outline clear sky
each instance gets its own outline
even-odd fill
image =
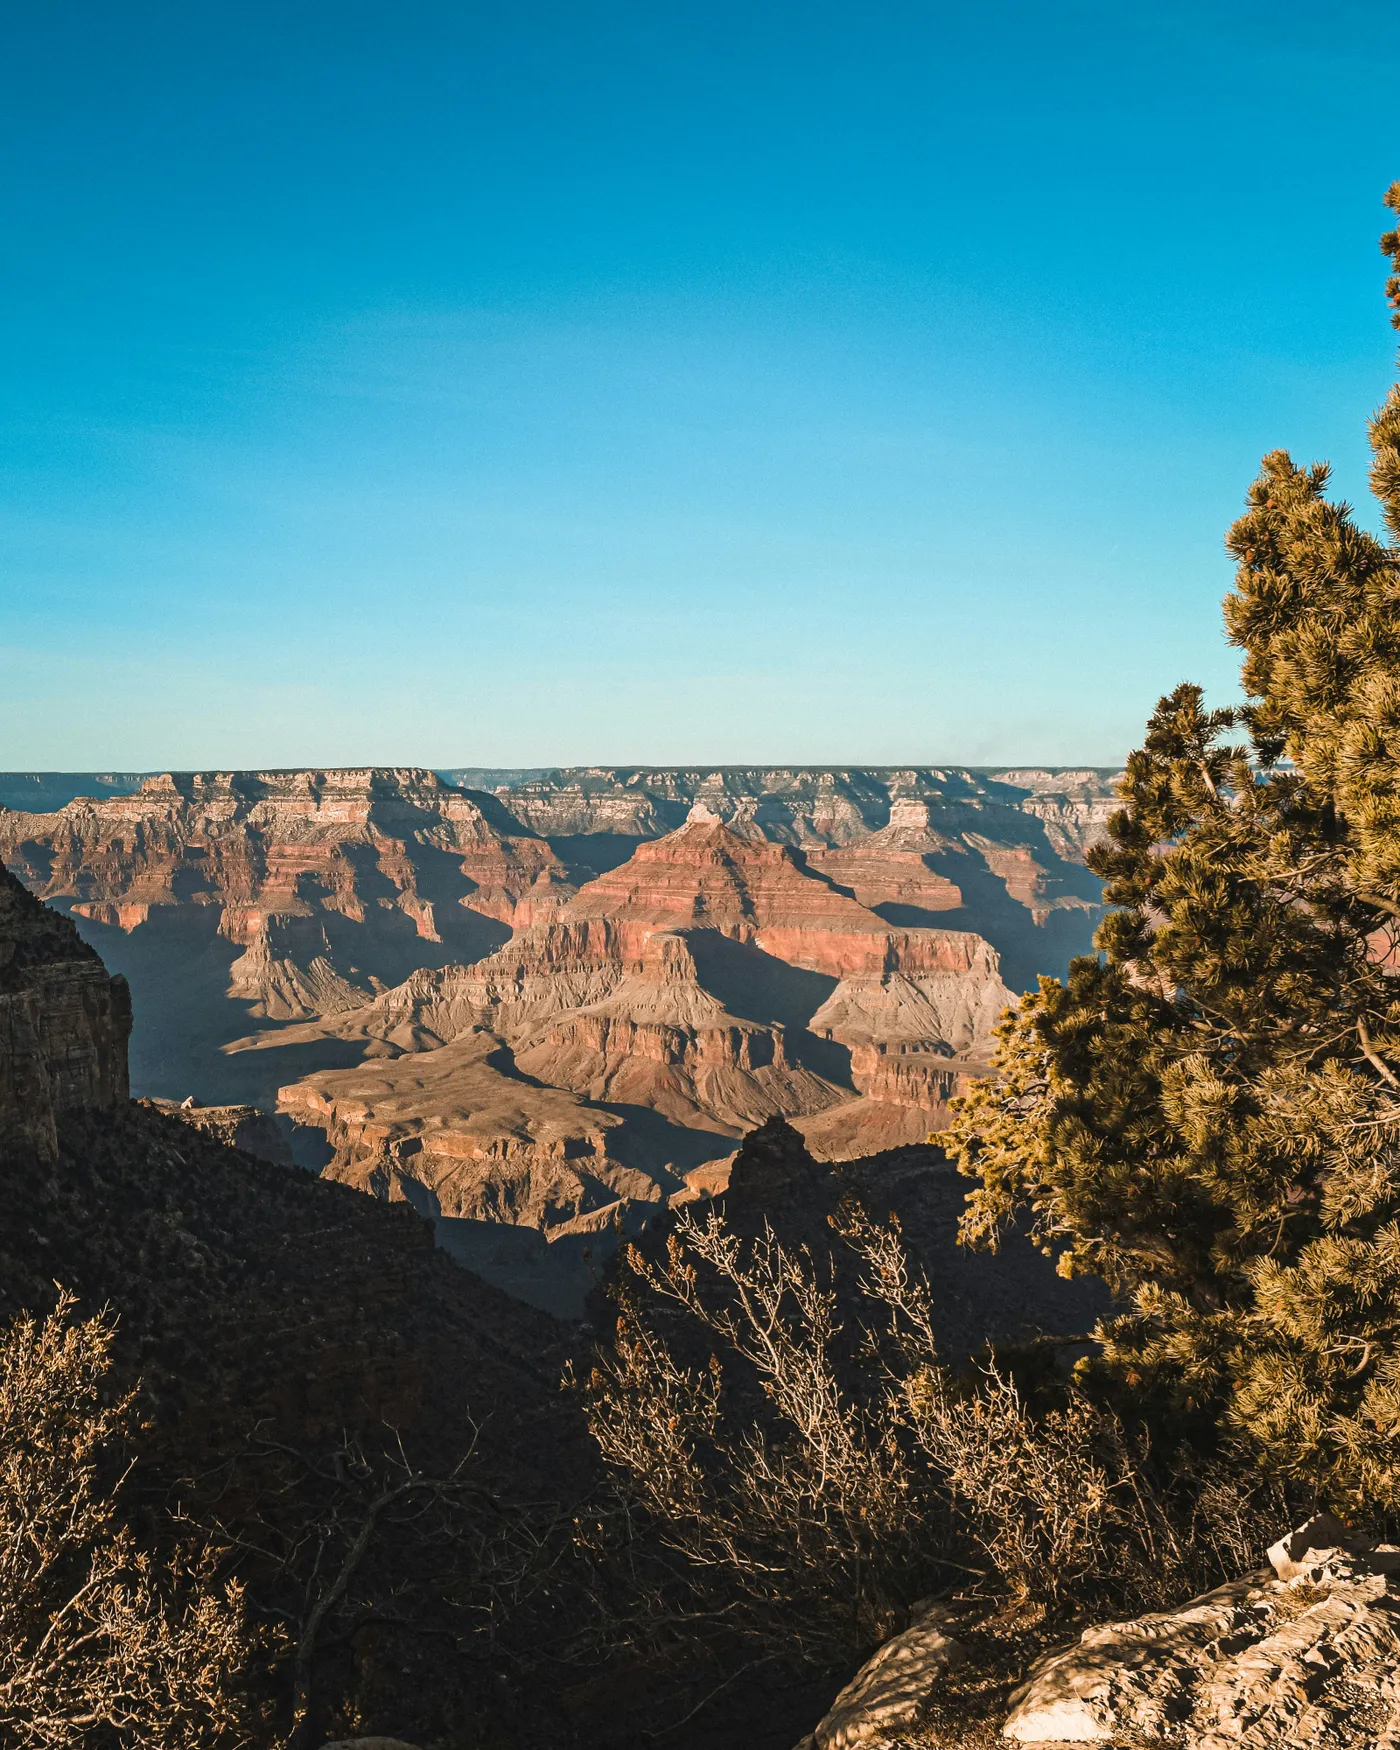
[[[896,0],[427,0],[11,2],[0,10],[0,767],[66,769],[379,763],[1116,762],[1160,692],[1189,677],[1228,697],[1235,670],[1216,607],[1231,575],[1220,542],[1265,449],[1333,459],[1339,490],[1365,505],[1364,417],[1388,386],[1396,348],[1382,302],[1381,191],[1400,174],[1400,8],[1391,0],[982,1]]]

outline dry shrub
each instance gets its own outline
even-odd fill
[[[1207,1463],[1178,1452],[1174,1473],[1163,1479],[1154,1465],[1145,1435],[1130,1436],[1112,1410],[1068,1386],[1060,1404],[1033,1412],[1011,1380],[991,1364],[973,1389],[959,1388],[944,1371],[929,1365],[911,1377],[906,1388],[907,1409],[921,1449],[946,1481],[966,1534],[983,1552],[1008,1600],[1061,1614],[1162,1608],[1254,1566],[1290,1512],[1274,1485],[1219,1460]]]
[[[614,1349],[598,1356],[586,1396],[590,1426],[607,1460],[648,1515],[660,1542],[682,1558],[701,1613],[707,1608],[786,1655],[826,1664],[883,1637],[901,1624],[911,1575],[934,1570],[945,1544],[944,1521],[894,1413],[893,1394],[882,1380],[872,1394],[849,1376],[835,1291],[805,1251],[788,1251],[769,1230],[750,1243],[729,1232],[713,1213],[704,1222],[683,1214],[660,1265],[629,1253],[633,1269],[656,1302],[680,1312],[695,1333],[727,1352],[694,1365],[681,1360],[638,1297],[624,1297]]]
[[[1288,1509],[1246,1473],[1178,1452],[1160,1465],[1141,1431],[1130,1435],[1113,1412],[1062,1377],[1033,1405],[996,1363],[960,1380],[938,1361],[930,1289],[912,1267],[898,1233],[845,1208],[836,1238],[856,1265],[852,1314],[843,1322],[832,1273],[765,1232],[751,1241],[729,1232],[718,1215],[679,1217],[662,1264],[630,1253],[635,1286],[625,1294],[614,1348],[599,1356],[587,1396],[590,1425],[608,1463],[709,1607],[783,1655],[839,1664],[902,1625],[904,1605],[936,1589],[1063,1625],[1096,1612],[1161,1608],[1254,1565]]]
[[[162,1561],[137,1544],[118,1507],[123,1473],[112,1474],[113,1453],[132,1424],[132,1398],[104,1397],[113,1331],[107,1320],[75,1318],[73,1299],[65,1294],[44,1321],[21,1316],[0,1337],[0,1741],[19,1750],[140,1745],[145,1750],[217,1750],[270,1742],[243,1698],[241,1678],[255,1650],[237,1583],[218,1584],[209,1557],[178,1553]]]
[[[476,1469],[476,1440],[449,1472],[427,1471],[409,1455],[399,1434],[386,1427],[373,1440],[344,1431],[324,1448],[295,1448],[254,1430],[223,1468],[220,1481],[241,1499],[238,1518],[213,1518],[213,1534],[247,1567],[265,1612],[282,1626],[282,1677],[289,1691],[288,1750],[299,1750],[328,1736],[353,1736],[386,1705],[381,1676],[387,1668],[400,1678],[414,1665],[440,1663],[440,1649],[481,1634],[484,1658],[498,1650],[498,1632],[549,1595],[573,1524],[556,1503],[501,1501]],[[439,1705],[447,1712],[449,1677],[437,1671]]]

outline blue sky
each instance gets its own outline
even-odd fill
[[[1133,745],[1155,697],[1185,677],[1228,697],[1237,663],[1220,636],[1218,602],[1230,579],[1220,540],[1265,449],[1333,459],[1339,491],[1366,505],[1364,419],[1390,382],[1395,350],[1382,300],[1381,192],[1400,172],[1400,10],[1390,1],[1163,4],[627,3],[46,3],[0,11],[0,768],[79,769],[409,762],[428,764],[1116,761]]]

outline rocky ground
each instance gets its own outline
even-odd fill
[[[974,1619],[964,1631],[958,1611],[941,1605],[915,1606],[909,1626],[869,1659],[798,1750],[965,1750],[994,1745],[1104,1745],[1129,1750],[1285,1750],[1314,1744],[1341,1750],[1391,1750],[1400,1740],[1400,1548],[1344,1526],[1325,1513],[1284,1536],[1268,1551],[1269,1566],[1170,1610],[1086,1629],[1074,1644],[1046,1651],[1017,1683],[1015,1664],[998,1655],[997,1637]]]

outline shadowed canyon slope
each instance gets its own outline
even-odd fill
[[[1012,993],[1086,948],[1098,914],[1098,884],[1078,860],[1111,806],[1104,773],[889,771],[561,772],[467,788],[425,770],[156,775],[128,794],[75,798],[52,812],[0,810],[0,854],[34,891],[62,909],[134,988],[133,1084],[140,1093],[277,1107],[300,1127],[299,1153],[334,1177],[456,1223],[505,1222],[576,1240],[636,1210],[723,1184],[723,1160],[746,1131],[779,1114],[796,1122],[817,1155],[842,1159],[922,1139],[944,1121],[948,1097],[984,1062],[990,1030]]]

